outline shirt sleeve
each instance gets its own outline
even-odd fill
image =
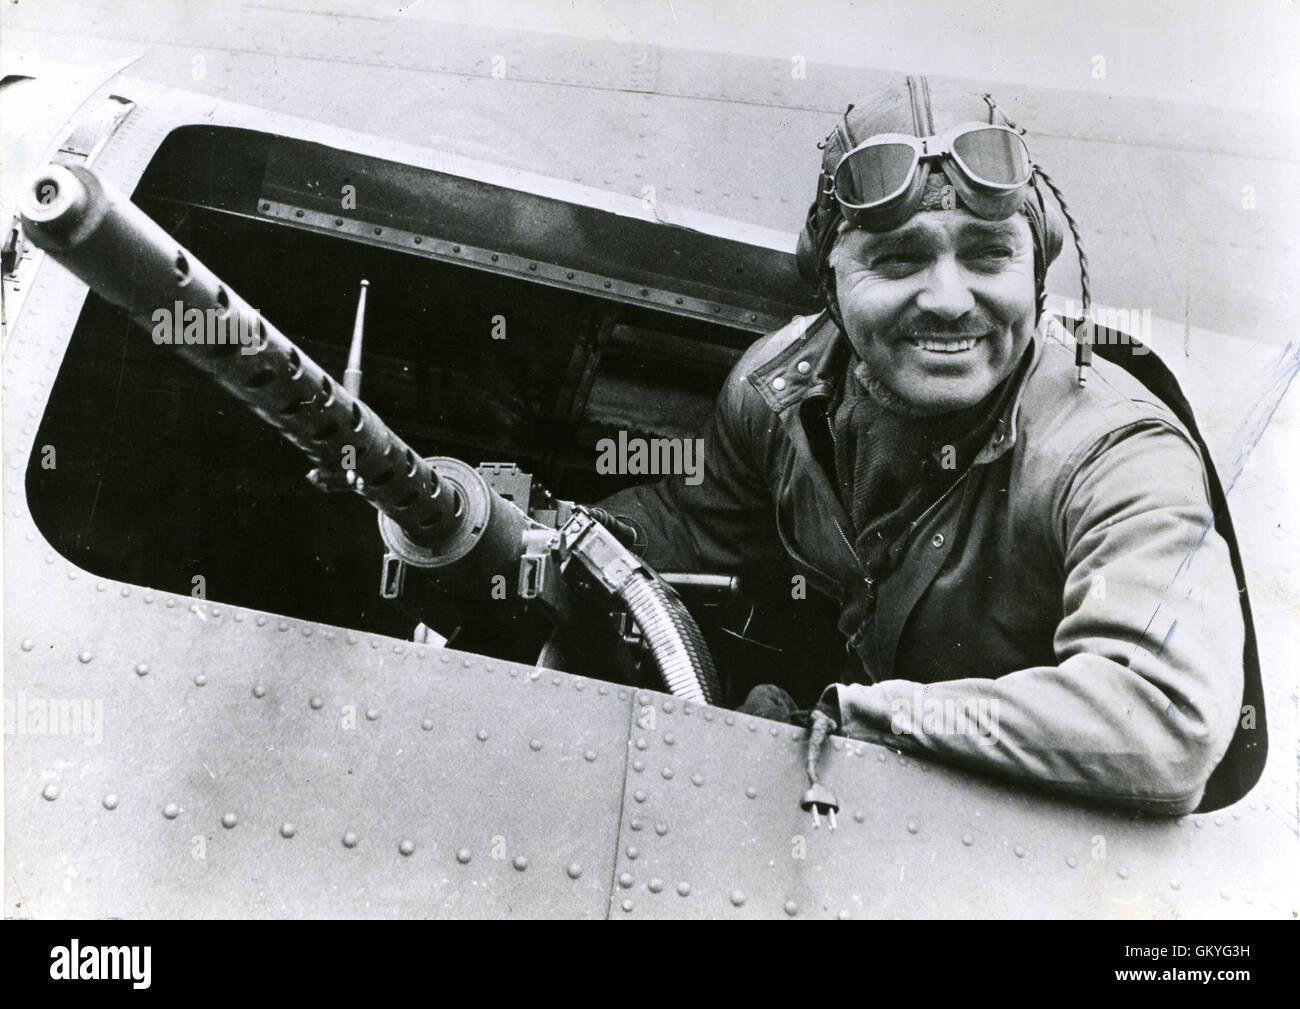
[[[759,461],[777,418],[757,397],[746,379],[748,354],[728,376],[715,406],[714,412],[697,444],[703,461],[696,474],[674,474],[654,483],[627,488],[598,503],[603,508],[639,523],[647,536],[646,560],[652,567],[663,571],[732,572],[782,559],[765,465]]]
[[[989,679],[967,678],[926,685],[899,679],[871,685],[834,685],[846,734],[1015,779],[1030,780],[1055,792],[1103,800],[1150,812],[1180,814],[1196,808],[1210,774],[1228,748],[1239,716],[1243,685],[1243,622],[1227,545],[1214,529],[1203,464],[1194,445],[1173,426],[1151,419],[1109,434],[1091,448],[1055,493],[1056,532],[1066,568],[1062,614],[1053,641],[1059,665],[1028,668]]]

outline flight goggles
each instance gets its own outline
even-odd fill
[[[892,230],[907,220],[917,209],[932,169],[926,162],[938,159],[961,202],[980,217],[992,220],[1006,219],[1016,212],[1024,202],[1024,191],[1035,171],[1025,142],[1017,131],[1005,126],[974,122],[961,124],[940,135],[920,138],[903,134],[878,134],[849,149],[839,160],[829,178],[829,188],[849,224],[876,232]]]

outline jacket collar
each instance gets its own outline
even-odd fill
[[[788,328],[794,329],[794,338],[780,343],[775,353],[752,368],[746,378],[774,413],[782,414],[815,397],[830,399],[837,383],[852,359],[851,349],[841,331],[826,311],[814,317],[797,317]],[[1044,313],[1044,322],[1033,334],[1030,347],[1031,361],[1021,372],[1017,387],[999,416],[988,441],[973,460],[973,465],[987,464],[1002,456],[1016,444],[1020,408],[1027,382],[1041,362],[1045,326],[1049,317]]]

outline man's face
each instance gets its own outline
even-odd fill
[[[838,301],[849,340],[874,377],[916,409],[933,415],[973,406],[989,394],[1015,367],[1031,337],[1036,317],[1032,235],[1027,221],[1020,213],[1000,222],[985,221],[963,209],[919,212],[895,231],[876,235],[856,228],[840,234],[829,259],[836,276]]]

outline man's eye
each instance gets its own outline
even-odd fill
[[[981,247],[973,252],[972,258],[987,260],[1008,260],[1012,258],[1014,254],[1013,250],[1009,246],[1001,245],[992,245],[990,246]]]
[[[894,252],[874,257],[871,263],[872,269],[895,270],[915,267],[920,263],[922,258],[920,254],[911,252]]]

